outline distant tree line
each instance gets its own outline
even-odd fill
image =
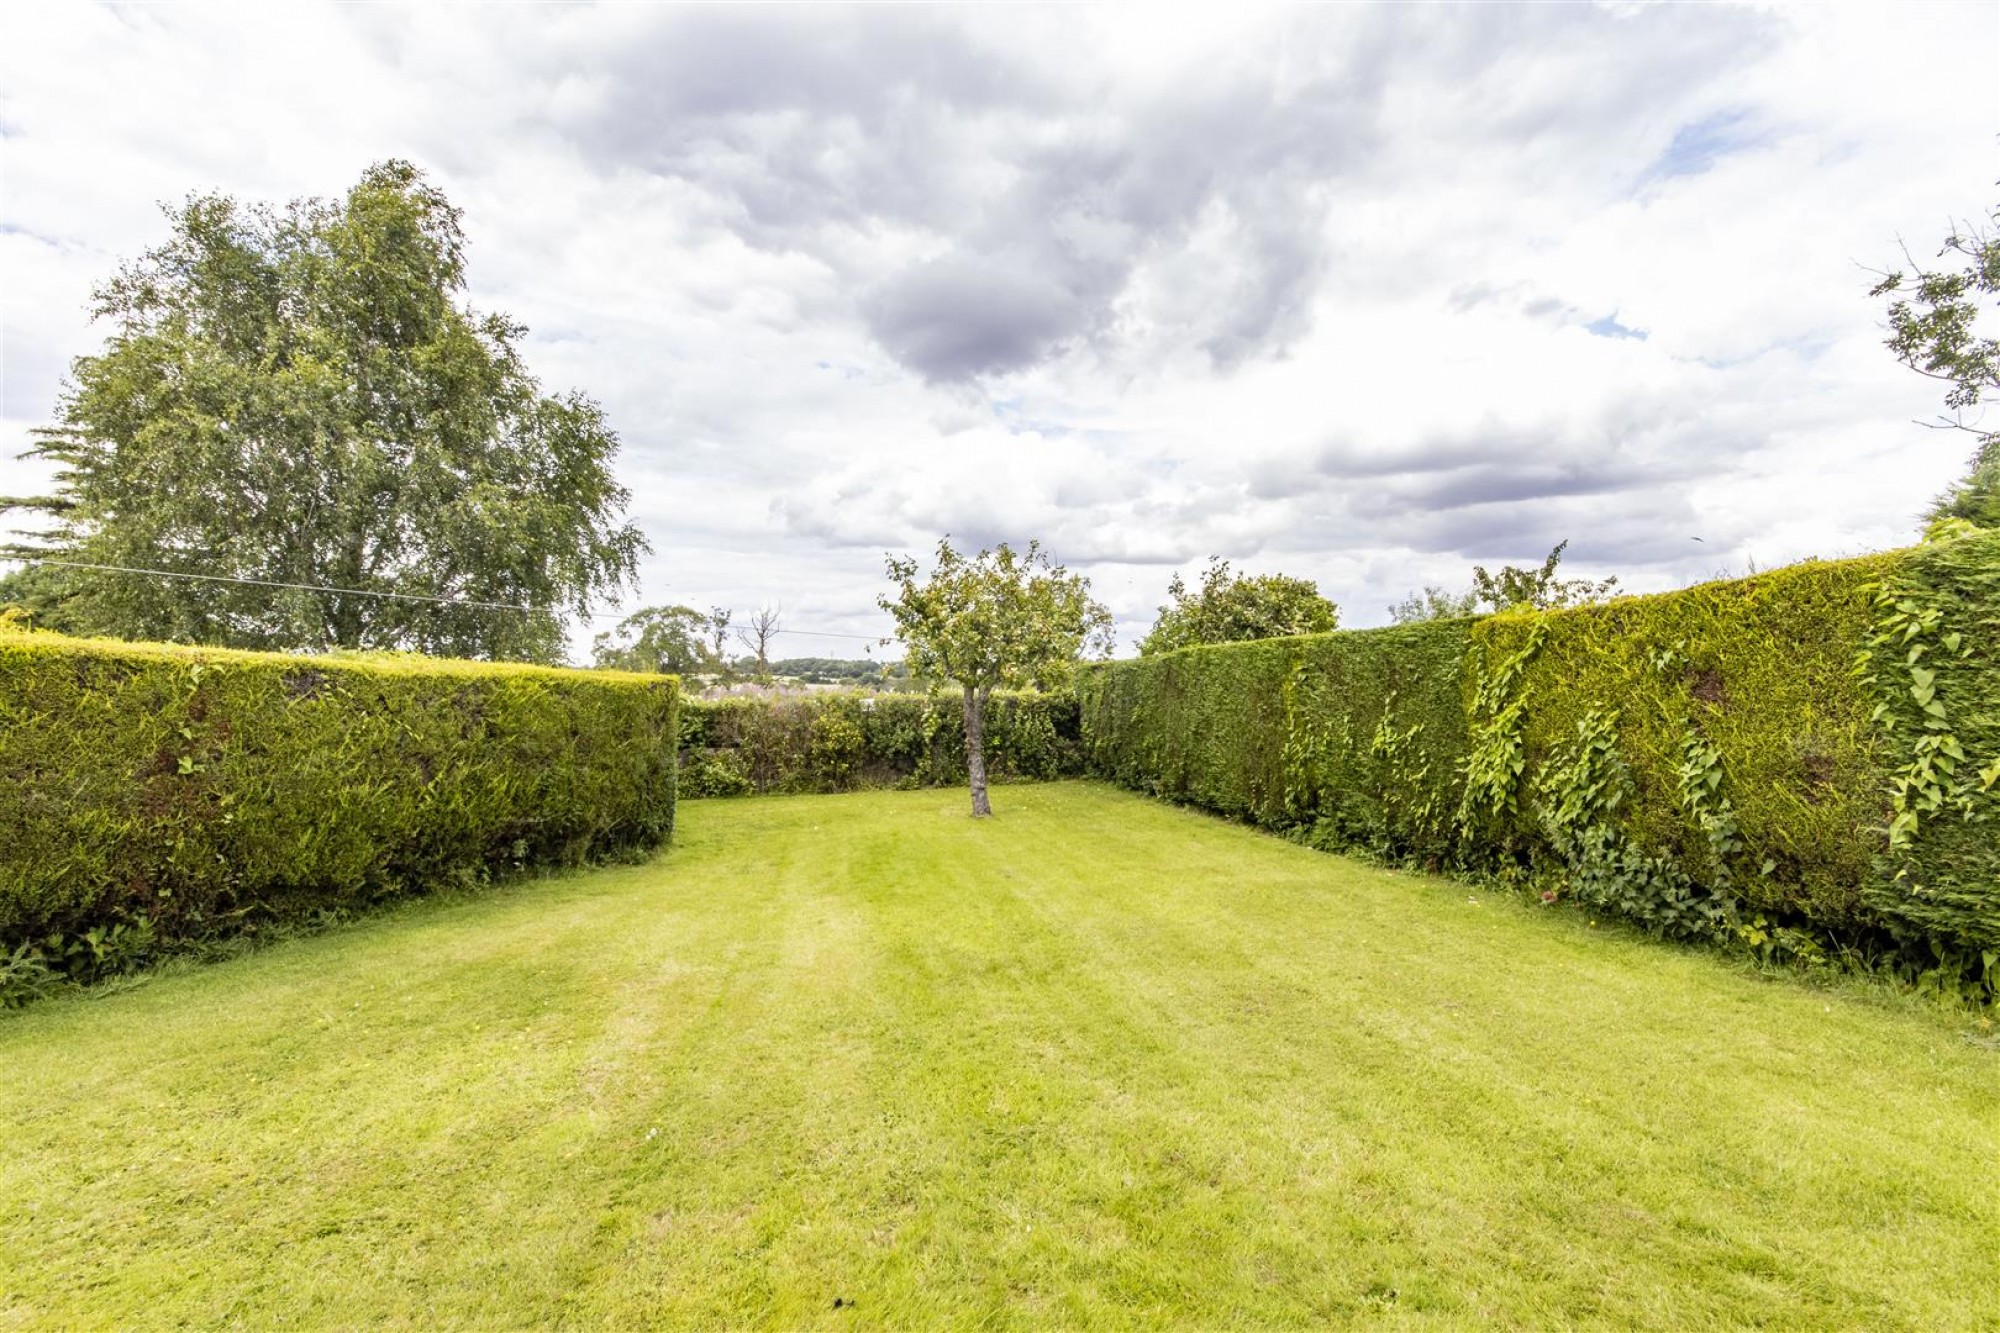
[[[674,674],[722,683],[787,681],[893,690],[912,683],[907,669],[896,662],[812,656],[772,658],[771,647],[782,630],[782,613],[775,607],[758,608],[732,636],[735,613],[721,606],[702,611],[683,605],[647,607],[624,618],[615,628],[595,637],[592,661],[597,668]],[[733,655],[728,650],[733,642],[746,651]]]

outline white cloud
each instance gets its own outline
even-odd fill
[[[1993,203],[1992,8],[1470,7],[764,11],[747,9],[181,5],[8,11],[0,236],[7,449],[49,414],[63,365],[102,338],[85,317],[90,287],[161,236],[155,201],[209,188],[266,200],[342,190],[371,159],[411,156],[466,210],[474,302],[524,318],[543,381],[598,396],[627,444],[621,466],[655,550],[646,599],[787,607],[793,625],[872,636],[883,547],[1039,535],[1095,577],[1131,635],[1161,599],[1169,570],[1209,556],[1316,578],[1363,624],[1417,583],[1462,581],[1469,563],[1534,559],[1564,536],[1579,572],[1620,573],[1633,588],[1905,541],[1917,512],[1962,466],[1959,444],[1909,424],[1936,410],[1936,389],[1888,358],[1863,269]],[[32,466],[4,461],[4,492],[41,481]]]

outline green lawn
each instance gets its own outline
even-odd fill
[[[996,821],[971,823],[960,791],[687,804],[678,847],[651,864],[537,881],[478,898],[433,902],[118,993],[49,1003],[0,1020],[0,1324],[857,1325],[1282,1324],[1346,1321],[1968,1327],[2000,1326],[2000,1053],[1946,1018],[1858,990],[1825,993],[1434,880],[1382,872],[1098,786],[999,788]]]

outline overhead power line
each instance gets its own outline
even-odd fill
[[[34,558],[30,557],[25,562],[66,568],[214,582],[279,589],[321,592],[487,609],[532,613],[539,609],[521,605],[363,589],[346,588],[240,577],[138,568],[103,564]]]
[[[774,637],[791,634],[819,637],[856,640],[873,643],[878,641],[884,636],[876,635],[866,635],[820,631],[790,629],[782,627],[773,632]]]
[[[464,598],[455,598],[201,573],[163,570],[22,556],[12,558],[20,562],[72,569],[229,584],[273,589],[317,592],[532,614],[545,608]],[[775,633],[850,640],[875,644],[880,636],[784,628]],[[616,620],[625,618],[625,612],[583,612],[583,618],[595,620]]]

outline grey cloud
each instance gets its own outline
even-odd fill
[[[1219,209],[1234,228],[1227,275],[1217,299],[1181,334],[1224,370],[1303,334],[1324,251],[1325,183],[1362,161],[1377,137],[1379,70],[1341,63],[1284,96],[1249,76],[1115,105],[1093,86],[1057,86],[937,15],[850,10],[800,23],[742,11],[680,13],[611,59],[609,101],[571,127],[584,152],[606,169],[641,168],[691,181],[719,201],[716,223],[765,248],[806,250],[841,267],[868,327],[891,354],[931,381],[960,381],[1026,367],[1077,341],[1102,337],[1113,304],[1141,264],[1183,243],[1208,210]],[[884,225],[941,240],[945,250],[881,271],[852,258],[852,238],[878,235]]]
[[[773,16],[750,9],[704,8],[667,11],[656,29],[611,55],[633,107],[676,122],[793,109],[821,112],[834,109],[877,122],[911,99],[973,109],[1035,105],[1053,97],[1051,85],[1028,60],[997,58],[992,48],[940,11],[827,6]]]
[[[1326,259],[1315,238],[1301,229],[1286,230],[1275,228],[1256,238],[1252,258],[1217,314],[1217,330],[1200,344],[1218,369],[1230,370],[1266,349],[1282,350],[1310,330],[1310,303]]]
[[[1565,448],[1561,431],[1498,427],[1485,430],[1433,434],[1378,449],[1347,439],[1331,440],[1307,458],[1267,460],[1253,467],[1246,480],[1250,496],[1268,501],[1330,492],[1365,492],[1381,499],[1426,494],[1467,496],[1459,502],[1477,502],[1478,487],[1467,488],[1465,478],[1476,476],[1492,481],[1505,476],[1518,459],[1527,467],[1548,471],[1551,452]]]
[[[1611,459],[1549,465],[1532,461],[1497,462],[1424,478],[1415,484],[1389,484],[1375,494],[1387,509],[1409,511],[1447,511],[1481,505],[1504,504],[1548,498],[1600,495],[1664,481],[1658,469]]]
[[[1473,141],[1509,138],[1593,148],[1716,68],[1747,57],[1763,19],[1470,7],[1434,12],[1392,8],[1298,11],[1287,25],[1281,57],[1216,64],[1163,91],[1121,97],[1083,73],[1029,64],[1020,45],[980,32],[978,16],[939,10],[670,10],[614,50],[541,53],[542,61],[587,62],[606,87],[604,103],[569,124],[577,145],[604,170],[642,169],[692,182],[715,202],[714,223],[765,249],[808,251],[837,268],[865,326],[896,360],[935,384],[1004,374],[1118,335],[1201,349],[1219,373],[1284,350],[1308,331],[1313,301],[1335,259],[1328,237],[1343,186],[1365,175],[1391,133],[1382,91],[1392,77],[1416,71],[1465,96],[1468,121],[1454,133]],[[1230,230],[1226,254],[1200,259],[1202,296],[1148,330],[1113,330],[1113,306],[1146,266],[1174,261],[1196,229],[1220,216]],[[1488,76],[1501,55],[1529,50],[1573,74],[1522,86]],[[884,232],[926,238],[908,260],[880,252]],[[1476,280],[1453,303],[1485,299]]]
[[[1572,565],[1629,569],[1689,555],[1686,533],[1693,531],[1698,518],[1684,493],[1664,489],[1640,488],[1589,496],[1541,495],[1442,510],[1379,506],[1371,498],[1334,497],[1317,516],[1322,524],[1338,524],[1345,544],[1358,548],[1404,549],[1428,555],[1451,556],[1465,564],[1539,561],[1557,541],[1572,540],[1566,558]],[[1301,539],[1303,531],[1287,529],[1276,534],[1269,545],[1276,552],[1313,552],[1324,543]]]
[[[983,373],[1018,369],[1040,360],[1057,340],[1075,333],[1090,316],[1081,294],[1062,285],[1035,265],[954,254],[907,269],[887,282],[866,305],[866,319],[876,339],[900,361],[932,381],[959,381]]]
[[[1676,404],[1633,396],[1605,409],[1589,422],[1473,429],[1430,434],[1387,449],[1364,448],[1353,440],[1337,439],[1294,464],[1267,464],[1248,488],[1249,499],[1272,509],[1271,543],[1275,549],[1315,550],[1333,530],[1347,543],[1456,554],[1468,560],[1537,558],[1559,539],[1587,534],[1604,559],[1647,563],[1685,557],[1686,533],[1702,531],[1687,496],[1686,483],[1711,465],[1706,461],[1743,447],[1736,431]]]
[[[865,516],[859,520],[791,500],[772,502],[771,513],[787,534],[832,548],[888,550],[898,549],[909,544],[912,533],[886,516]]]
[[[1571,541],[1564,557],[1567,566],[1631,570],[1687,557],[1691,547],[1685,532],[1697,522],[1694,510],[1683,496],[1660,493],[1632,493],[1586,507],[1560,503],[1542,503],[1426,517],[1412,529],[1412,548],[1423,552],[1458,554],[1470,564],[1483,561],[1521,563],[1541,560],[1558,541]]]
[[[1055,103],[1055,88],[1025,59],[1000,54],[936,11],[835,8],[771,11],[705,7],[662,11],[650,29],[612,49],[556,52],[555,59],[588,64],[608,88],[600,108],[573,116],[570,129],[585,154],[609,169],[643,168],[715,189],[735,206],[731,225],[752,242],[782,249],[833,223],[860,227],[875,218],[909,221],[944,229],[964,222],[956,177],[967,165],[956,141],[966,127],[1000,115],[1033,116]]]
[[[1189,547],[1156,535],[1124,533],[1086,533],[1070,539],[1063,549],[1063,558],[1076,563],[1102,563],[1149,567],[1174,566],[1186,563],[1190,558]]]

